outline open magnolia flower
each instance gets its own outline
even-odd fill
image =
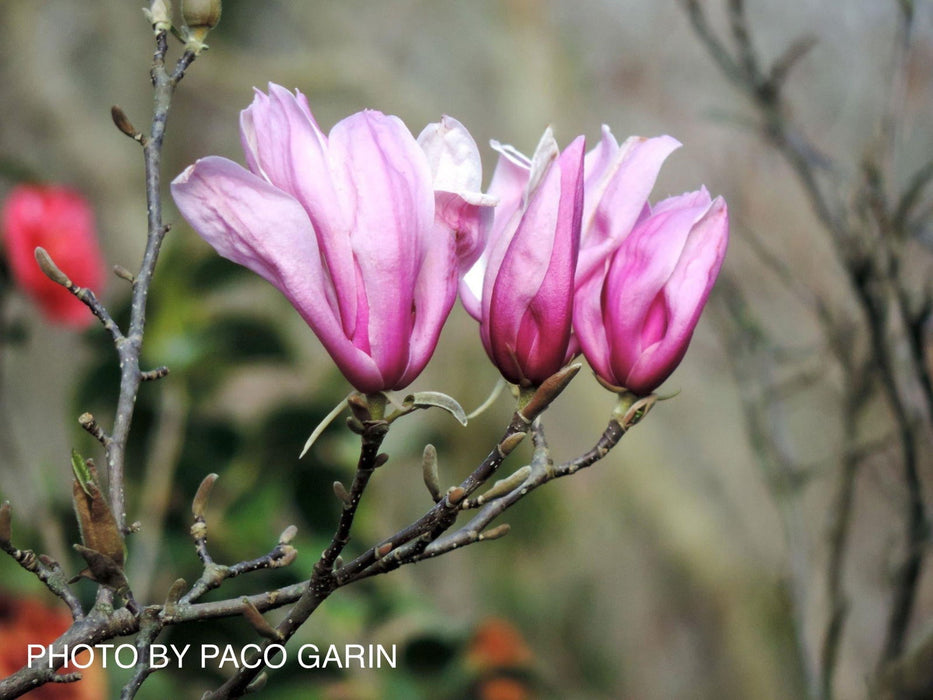
[[[398,118],[367,110],[350,116],[335,125],[328,136],[320,130],[303,95],[271,84],[267,95],[257,91],[253,104],[241,113],[241,133],[248,169],[222,157],[206,157],[188,168],[172,182],[172,195],[183,216],[221,255],[256,272],[280,290],[304,318],[351,384],[364,394],[405,387],[422,371],[432,354],[456,296],[459,269],[477,256],[485,239],[486,209],[495,201],[480,194],[481,168],[477,147],[466,129],[451,117],[425,129],[418,142]]]
[[[481,339],[488,356],[509,382],[526,386],[539,384],[559,370],[572,356],[570,348],[575,270],[579,248],[581,219],[583,210],[583,137],[578,137],[561,154],[551,131],[547,128],[530,160],[507,145],[492,144],[500,153],[500,159],[488,192],[499,200],[487,248],[477,264],[465,277],[461,289],[461,298],[467,311],[480,322]]]

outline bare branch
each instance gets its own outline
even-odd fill
[[[67,604],[75,621],[84,618],[84,611],[80,602],[69,586],[68,580],[59,563],[47,555],[37,555],[31,550],[22,550],[15,547],[11,542],[12,534],[12,508],[9,501],[4,501],[0,506],[0,549],[10,556],[24,569],[33,574],[55,595]]]

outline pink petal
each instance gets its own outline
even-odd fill
[[[278,288],[299,312],[352,383],[359,388],[380,383],[380,373],[372,359],[349,343],[343,333],[335,312],[328,302],[328,281],[321,267],[319,250],[313,228],[304,209],[294,197],[278,189],[229,160],[217,157],[207,157],[189,167],[173,181],[171,188],[178,209],[195,230],[223,256],[254,271]]]
[[[641,216],[662,165],[668,155],[681,145],[669,135],[653,138],[631,137],[614,152],[611,162],[606,163],[606,157],[598,151],[589,161],[596,168],[601,168],[601,176],[597,178],[588,174],[580,256],[577,272],[578,287],[592,275],[604,272],[610,255],[627,236]],[[596,148],[607,153],[613,149],[606,139],[612,137],[604,130],[603,142]]]
[[[354,332],[354,343],[362,347],[362,335],[368,336],[369,352],[386,378],[401,377],[408,367],[408,345],[412,332],[415,283],[434,229],[434,195],[426,157],[400,119],[372,111],[351,115],[334,126],[330,135],[330,155],[337,192],[346,210],[354,215],[350,228],[350,240],[364,294],[358,303],[368,303],[368,322]]]
[[[663,306],[667,311],[666,328],[662,337],[653,342],[645,336],[646,346],[642,355],[631,369],[629,383],[637,385],[641,382],[650,382],[656,385],[670,374],[682,359],[723,262],[728,240],[728,215],[725,201],[720,196],[710,204],[691,228],[679,260],[663,290]]]

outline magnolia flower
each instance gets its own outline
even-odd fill
[[[603,125],[601,141],[585,157],[585,192],[580,254],[576,274],[576,286],[578,290],[595,277],[603,276],[613,253],[648,209],[648,198],[654,186],[661,167],[668,156],[682,144],[670,136],[648,138],[631,136],[620,146],[607,126]]]
[[[251,106],[241,113],[241,134],[248,170],[220,156],[204,158],[183,171],[172,184],[172,194],[180,211],[196,231],[223,256],[256,272],[280,290],[307,322],[351,384],[365,394],[405,387],[420,373],[432,355],[442,326],[455,300],[460,259],[469,259],[484,239],[485,216],[480,210],[492,202],[478,193],[481,177],[478,150],[466,129],[450,117],[423,132],[419,144],[398,118],[367,109],[338,122],[326,136],[316,123],[304,96],[270,84],[268,96],[258,91]]]
[[[45,248],[58,267],[77,285],[99,291],[103,284],[105,274],[103,257],[98,244],[93,213],[85,198],[78,192],[61,186],[47,185],[20,185],[10,192],[3,206],[2,231],[8,265],[16,285],[34,301],[49,321],[77,328],[85,327],[95,320],[89,309],[66,289],[48,278],[36,263],[34,252],[37,247]]]
[[[461,298],[467,311],[480,322],[481,339],[488,356],[508,381],[525,386],[539,384],[559,370],[572,356],[570,345],[575,270],[578,256],[583,205],[583,164],[584,138],[579,136],[561,154],[552,133],[548,128],[530,160],[510,147],[492,143],[501,156],[488,193],[499,200],[486,250],[477,265],[467,273],[461,286]]]
[[[721,197],[711,201],[709,193],[702,189],[667,199],[654,206],[622,241],[609,260],[605,275],[596,275],[577,295],[574,329],[585,356],[598,377],[609,386],[630,391],[637,395],[648,395],[671,374],[683,357],[724,258],[728,237],[728,219],[726,205]]]

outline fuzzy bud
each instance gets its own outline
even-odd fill
[[[153,0],[149,9],[144,11],[156,32],[166,32],[170,30],[172,25],[171,12],[171,4],[165,0]]]
[[[198,41],[203,40],[207,33],[216,26],[220,19],[222,6],[221,0],[182,0],[182,13],[185,24]]]

